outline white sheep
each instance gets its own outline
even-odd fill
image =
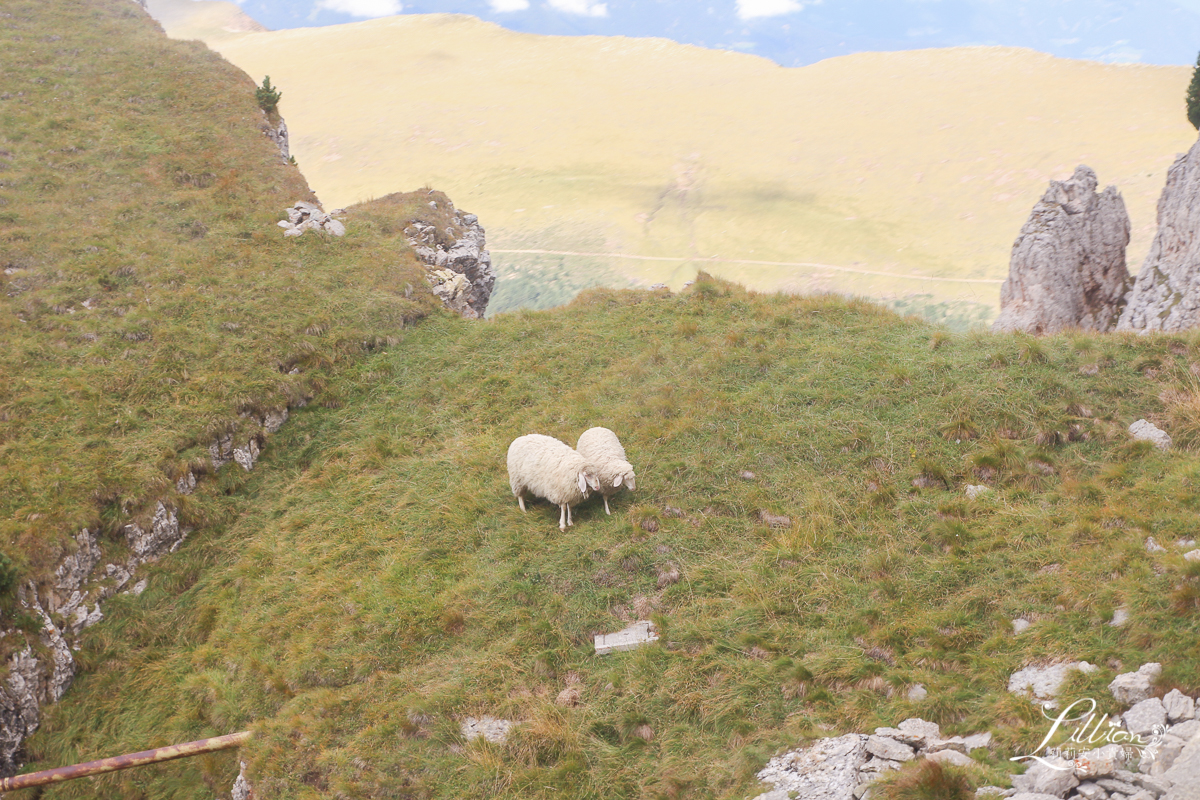
[[[587,498],[589,489],[599,489],[599,481],[587,470],[584,458],[566,444],[552,437],[539,434],[529,434],[517,438],[509,445],[507,463],[512,492],[517,498],[522,511],[526,511],[524,502],[526,494],[542,497],[560,507],[560,530],[564,531],[568,525],[573,525],[571,518],[571,507]]]
[[[603,495],[606,513],[611,514],[608,503],[609,497],[615,495],[623,485],[631,491],[635,490],[635,482],[636,476],[633,468],[626,458],[625,451],[614,431],[601,427],[593,427],[583,433],[579,438],[576,450],[585,460],[590,473],[596,476],[599,482],[599,491]]]

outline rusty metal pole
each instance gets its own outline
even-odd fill
[[[0,779],[0,792],[64,781],[99,774],[236,747],[249,740],[253,735],[250,730],[236,733],[200,740],[58,768]]]

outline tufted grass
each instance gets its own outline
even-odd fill
[[[190,537],[177,555],[155,567],[144,595],[118,598],[104,623],[88,630],[79,656],[88,669],[30,742],[31,769],[249,727],[259,734],[240,754],[267,797],[741,797],[757,792],[753,775],[774,752],[808,740],[922,716],[954,735],[992,730],[997,749],[970,777],[976,784],[1005,782],[1011,756],[1033,748],[1045,733],[1038,709],[1004,690],[1010,673],[1032,660],[1087,659],[1102,670],[1070,691],[1096,695],[1116,673],[1156,659],[1166,666],[1161,685],[1197,692],[1195,589],[1175,540],[1192,534],[1199,471],[1190,450],[1164,454],[1129,443],[1123,429],[1140,415],[1163,421],[1165,391],[1185,385],[1200,349],[1196,336],[1053,338],[950,334],[859,301],[752,294],[704,277],[685,295],[595,290],[562,310],[505,314],[475,325],[438,315],[356,366],[338,409],[309,406],[288,423],[254,475],[226,499],[236,519]],[[564,535],[545,502],[522,515],[508,490],[503,454],[511,438],[535,430],[569,441],[595,423],[618,431],[638,471],[638,492],[617,498],[611,518],[590,500]],[[230,754],[48,789],[42,797],[209,797],[226,791],[237,769]],[[591,637],[648,616],[659,626],[659,644],[605,657],[594,656]],[[459,723],[486,714],[522,721],[503,746],[462,740]],[[994,491],[971,503],[963,494],[967,483],[989,483]],[[1035,621],[1030,632],[1014,638],[1010,621],[1019,615]],[[1149,534],[1171,552],[1153,557],[1142,546]],[[923,703],[904,699],[918,681],[930,691]],[[1121,629],[1105,624],[1124,605],[1131,618]],[[790,520],[771,528],[763,512]],[[1100,360],[1096,376],[1079,369]]]
[[[342,368],[428,312],[432,304],[402,234],[366,219],[336,242],[312,235],[285,241],[275,224],[294,201],[313,198],[303,178],[262,134],[251,79],[199,44],[169,41],[137,5],[117,0],[6,2],[0,24],[6,79],[0,106],[0,396],[0,548],[17,563],[23,581],[42,581],[81,527],[102,530],[110,540],[120,540],[120,524],[151,511],[159,498],[180,505],[187,525],[196,526],[224,512],[174,495],[174,480],[191,465],[196,466],[215,435],[238,427],[246,437],[255,431],[241,415],[283,408],[325,393]],[[432,212],[419,192],[396,215]],[[10,637],[0,649],[24,646]]]

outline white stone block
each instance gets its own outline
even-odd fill
[[[643,644],[655,641],[659,638],[653,629],[653,623],[649,621],[637,621],[621,631],[609,634],[596,635],[594,639],[596,655],[600,655],[633,649]]]

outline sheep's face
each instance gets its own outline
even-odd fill
[[[595,491],[600,489],[600,480],[586,471],[583,471],[578,474],[577,481],[577,485],[580,492],[586,497],[589,491]]]
[[[619,488],[623,485],[627,487],[630,491],[634,491],[636,487],[635,485],[636,475],[630,465],[629,469],[620,474],[614,479],[613,486],[614,489]]]

